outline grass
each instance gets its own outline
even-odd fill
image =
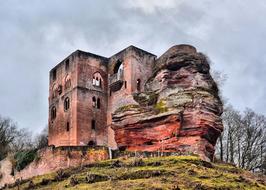
[[[230,190],[228,189],[247,190],[266,190],[265,176],[260,178],[248,172],[228,164],[209,163],[201,160],[195,156],[170,156],[166,157],[159,157],[140,159],[136,158],[124,159],[116,159],[104,161],[77,168],[70,168],[66,170],[32,178],[32,179],[21,182],[20,189],[40,189],[44,190],[57,189],[72,189],[115,190],[119,189],[124,190],[130,189],[137,190],[162,190],[167,189],[172,190],[185,189],[183,190],[205,189]],[[13,186],[13,189],[17,189],[17,186]]]

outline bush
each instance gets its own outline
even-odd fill
[[[33,150],[21,151],[17,153],[14,155],[15,163],[15,168],[17,171],[21,171],[23,169],[34,160],[37,156],[37,150],[35,149]]]

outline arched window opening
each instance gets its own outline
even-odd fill
[[[70,100],[67,96],[64,101],[64,110],[67,111],[70,107]]]
[[[100,82],[98,77],[96,77],[96,84],[94,85],[99,86],[100,86]]]
[[[71,80],[69,76],[68,75],[65,79],[65,89],[69,89],[71,86]]]
[[[102,87],[102,78],[100,73],[99,72],[95,72],[97,73],[94,73],[93,78],[93,82],[92,80],[93,85],[98,87]]]
[[[100,109],[101,105],[101,103],[100,98],[95,99],[97,98],[95,97],[93,97],[92,100],[92,106],[95,108]]]
[[[94,130],[96,129],[96,124],[95,120],[92,120],[91,123],[91,129]]]
[[[95,146],[95,142],[93,141],[89,141],[88,144],[88,146]]]
[[[57,91],[59,95],[61,95],[63,91],[62,86],[63,85],[58,85]]]
[[[53,121],[56,117],[56,107],[54,105],[51,110],[51,118]]]
[[[139,79],[137,79],[137,91],[140,91],[141,89],[141,80]]]
[[[70,125],[69,122],[67,122],[66,127],[66,128],[67,133],[70,129]]]
[[[97,109],[100,109],[100,105],[101,107],[100,102],[100,98],[98,98],[97,101]]]
[[[122,61],[118,60],[117,61],[115,65],[114,70],[113,69],[114,74],[119,72],[120,70],[120,73],[122,69],[123,71],[123,65]]]
[[[95,107],[96,107],[97,101],[96,103],[96,98],[94,96],[92,99],[92,106]]]
[[[118,60],[114,68],[114,74],[116,74],[116,79],[118,80],[123,78],[124,68],[122,67],[124,67],[122,62],[119,60]]]
[[[56,84],[54,84],[52,88],[52,98],[55,98],[57,95],[57,91],[58,93],[57,89],[58,89]]]

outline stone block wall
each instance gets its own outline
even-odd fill
[[[15,172],[14,176],[11,175],[12,168],[12,164],[10,159],[6,158],[0,162],[0,173],[2,174],[2,178],[0,180],[0,188],[5,184],[15,183],[16,179],[26,179],[30,178],[34,176],[41,175],[48,173],[55,172],[60,169],[65,169],[65,168],[81,166],[103,160],[109,159],[108,149],[104,147],[98,147],[78,146],[73,147],[59,147],[55,148],[51,147],[45,148],[38,151],[38,158],[31,163],[25,168],[19,172]]]

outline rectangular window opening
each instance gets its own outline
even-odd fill
[[[66,129],[68,132],[70,130],[70,126],[69,122],[67,122]]]
[[[52,72],[52,76],[53,80],[57,80],[56,79],[57,75],[56,77],[57,72],[55,68]]]
[[[91,126],[92,130],[95,130],[96,126],[96,124],[95,120],[92,120],[91,122]]]
[[[124,84],[125,90],[127,87],[127,81],[125,81]]]

